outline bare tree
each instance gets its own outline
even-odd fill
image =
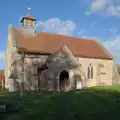
[[[10,73],[11,73],[9,77],[11,79],[15,80],[15,84],[17,82],[19,84],[20,96],[23,100],[24,94],[24,60],[25,54],[23,53],[22,52],[21,56],[17,56],[14,52],[14,54],[12,54],[13,59],[10,69]],[[16,81],[18,78],[18,82]]]

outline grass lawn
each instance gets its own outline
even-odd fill
[[[6,90],[0,90],[0,103],[14,103],[23,105],[25,111],[21,112],[11,113],[0,113],[0,120],[2,120],[4,116],[4,120],[119,120],[120,118],[120,85],[113,85],[115,86],[105,87],[101,87],[89,88],[81,90],[77,90],[70,92],[66,93],[52,92],[39,92],[35,93],[33,92],[25,93],[26,97],[22,101],[19,97],[19,93],[10,93]]]

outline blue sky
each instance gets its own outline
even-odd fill
[[[39,31],[53,32],[61,34],[74,36],[81,37],[88,37],[95,38],[101,41],[104,46],[111,52],[114,57],[115,55],[115,62],[119,64],[120,57],[119,52],[120,54],[120,47],[119,49],[120,39],[120,1],[118,0],[18,0],[1,0],[0,7],[0,16],[1,21],[0,24],[1,27],[0,32],[0,41],[1,39],[0,48],[0,68],[4,68],[5,64],[5,55],[6,43],[8,31],[8,24],[12,24],[14,28],[15,27],[20,27],[20,26],[19,22],[21,17],[27,14],[27,7],[30,7],[31,9],[30,13],[37,19],[36,24],[36,29]]]

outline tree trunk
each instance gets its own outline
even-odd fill
[[[20,85],[20,95],[22,99],[24,98],[24,55],[23,56],[21,61],[21,72],[23,73],[21,75],[22,75],[22,79],[21,79],[21,85]],[[24,54],[24,53],[23,53]]]
[[[38,73],[37,71],[38,79],[38,89],[40,92],[40,76],[41,72],[38,67]]]

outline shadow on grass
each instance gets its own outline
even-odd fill
[[[86,89],[81,90],[77,90],[70,92],[66,93],[52,92],[39,92],[33,93],[35,92],[29,92],[25,94],[27,96],[23,99],[25,100],[20,100],[19,95],[18,93],[10,93],[6,92],[5,94],[8,94],[5,96],[0,96],[0,102],[10,102],[14,103],[21,104],[24,106],[24,110],[28,112],[22,112],[7,114],[4,115],[5,120],[112,120],[116,120],[120,119],[120,91],[119,93],[120,86],[116,89],[108,89],[106,86],[104,89],[99,87]]]

